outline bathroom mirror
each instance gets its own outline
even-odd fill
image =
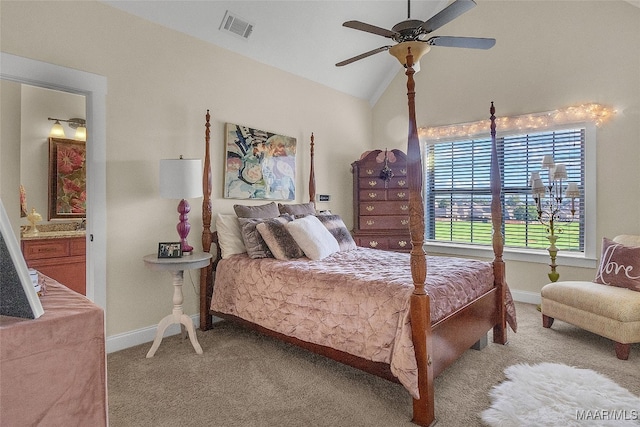
[[[84,218],[86,214],[86,149],[85,142],[71,139],[49,138],[49,162],[48,215],[50,219]]]

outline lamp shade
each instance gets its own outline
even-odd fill
[[[554,169],[553,170],[553,178],[554,180],[558,180],[567,179],[567,173],[565,164],[556,164]]]
[[[553,157],[550,155],[544,155],[542,161],[542,167],[548,169],[549,169],[556,165],[555,164]]]
[[[50,137],[64,138],[66,137],[64,129],[60,122],[56,120],[50,131]]]
[[[160,160],[160,165],[159,184],[161,197],[173,199],[183,199],[200,197],[203,195],[202,190],[202,163],[201,159],[164,159]]]
[[[430,51],[430,47],[427,43],[418,41],[407,41],[396,44],[389,49],[390,54],[396,57],[401,64],[406,67],[406,57],[408,53],[408,48],[411,47],[411,52],[413,56],[413,60],[414,64],[417,64],[422,56]]]
[[[576,198],[580,197],[580,191],[576,182],[569,182],[566,189],[565,196],[568,198]]]

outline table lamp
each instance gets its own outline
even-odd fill
[[[200,197],[203,195],[202,190],[202,164],[201,159],[184,159],[181,155],[179,159],[164,159],[160,160],[160,171],[159,180],[160,194],[162,198],[180,199],[177,210],[179,214],[179,222],[176,227],[180,238],[182,252],[187,254],[193,252],[193,247],[188,244],[187,239],[190,229],[190,225],[188,221],[188,214],[190,211],[190,206],[186,199]]]

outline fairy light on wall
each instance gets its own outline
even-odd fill
[[[568,107],[548,112],[509,117],[500,117],[495,120],[497,128],[503,130],[521,130],[534,129],[538,130],[564,124],[570,123],[590,121],[600,126],[612,118],[616,111],[612,108],[595,103]],[[419,127],[419,137],[425,139],[440,139],[460,137],[486,133],[490,125],[489,119],[475,122],[437,127]]]

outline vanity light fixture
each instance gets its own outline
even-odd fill
[[[64,122],[68,123],[69,127],[76,130],[74,139],[82,141],[86,141],[86,120],[79,118],[72,118],[67,120],[63,119],[49,118],[47,119],[55,122],[50,132],[50,137],[66,138],[64,130],[60,122]]]

